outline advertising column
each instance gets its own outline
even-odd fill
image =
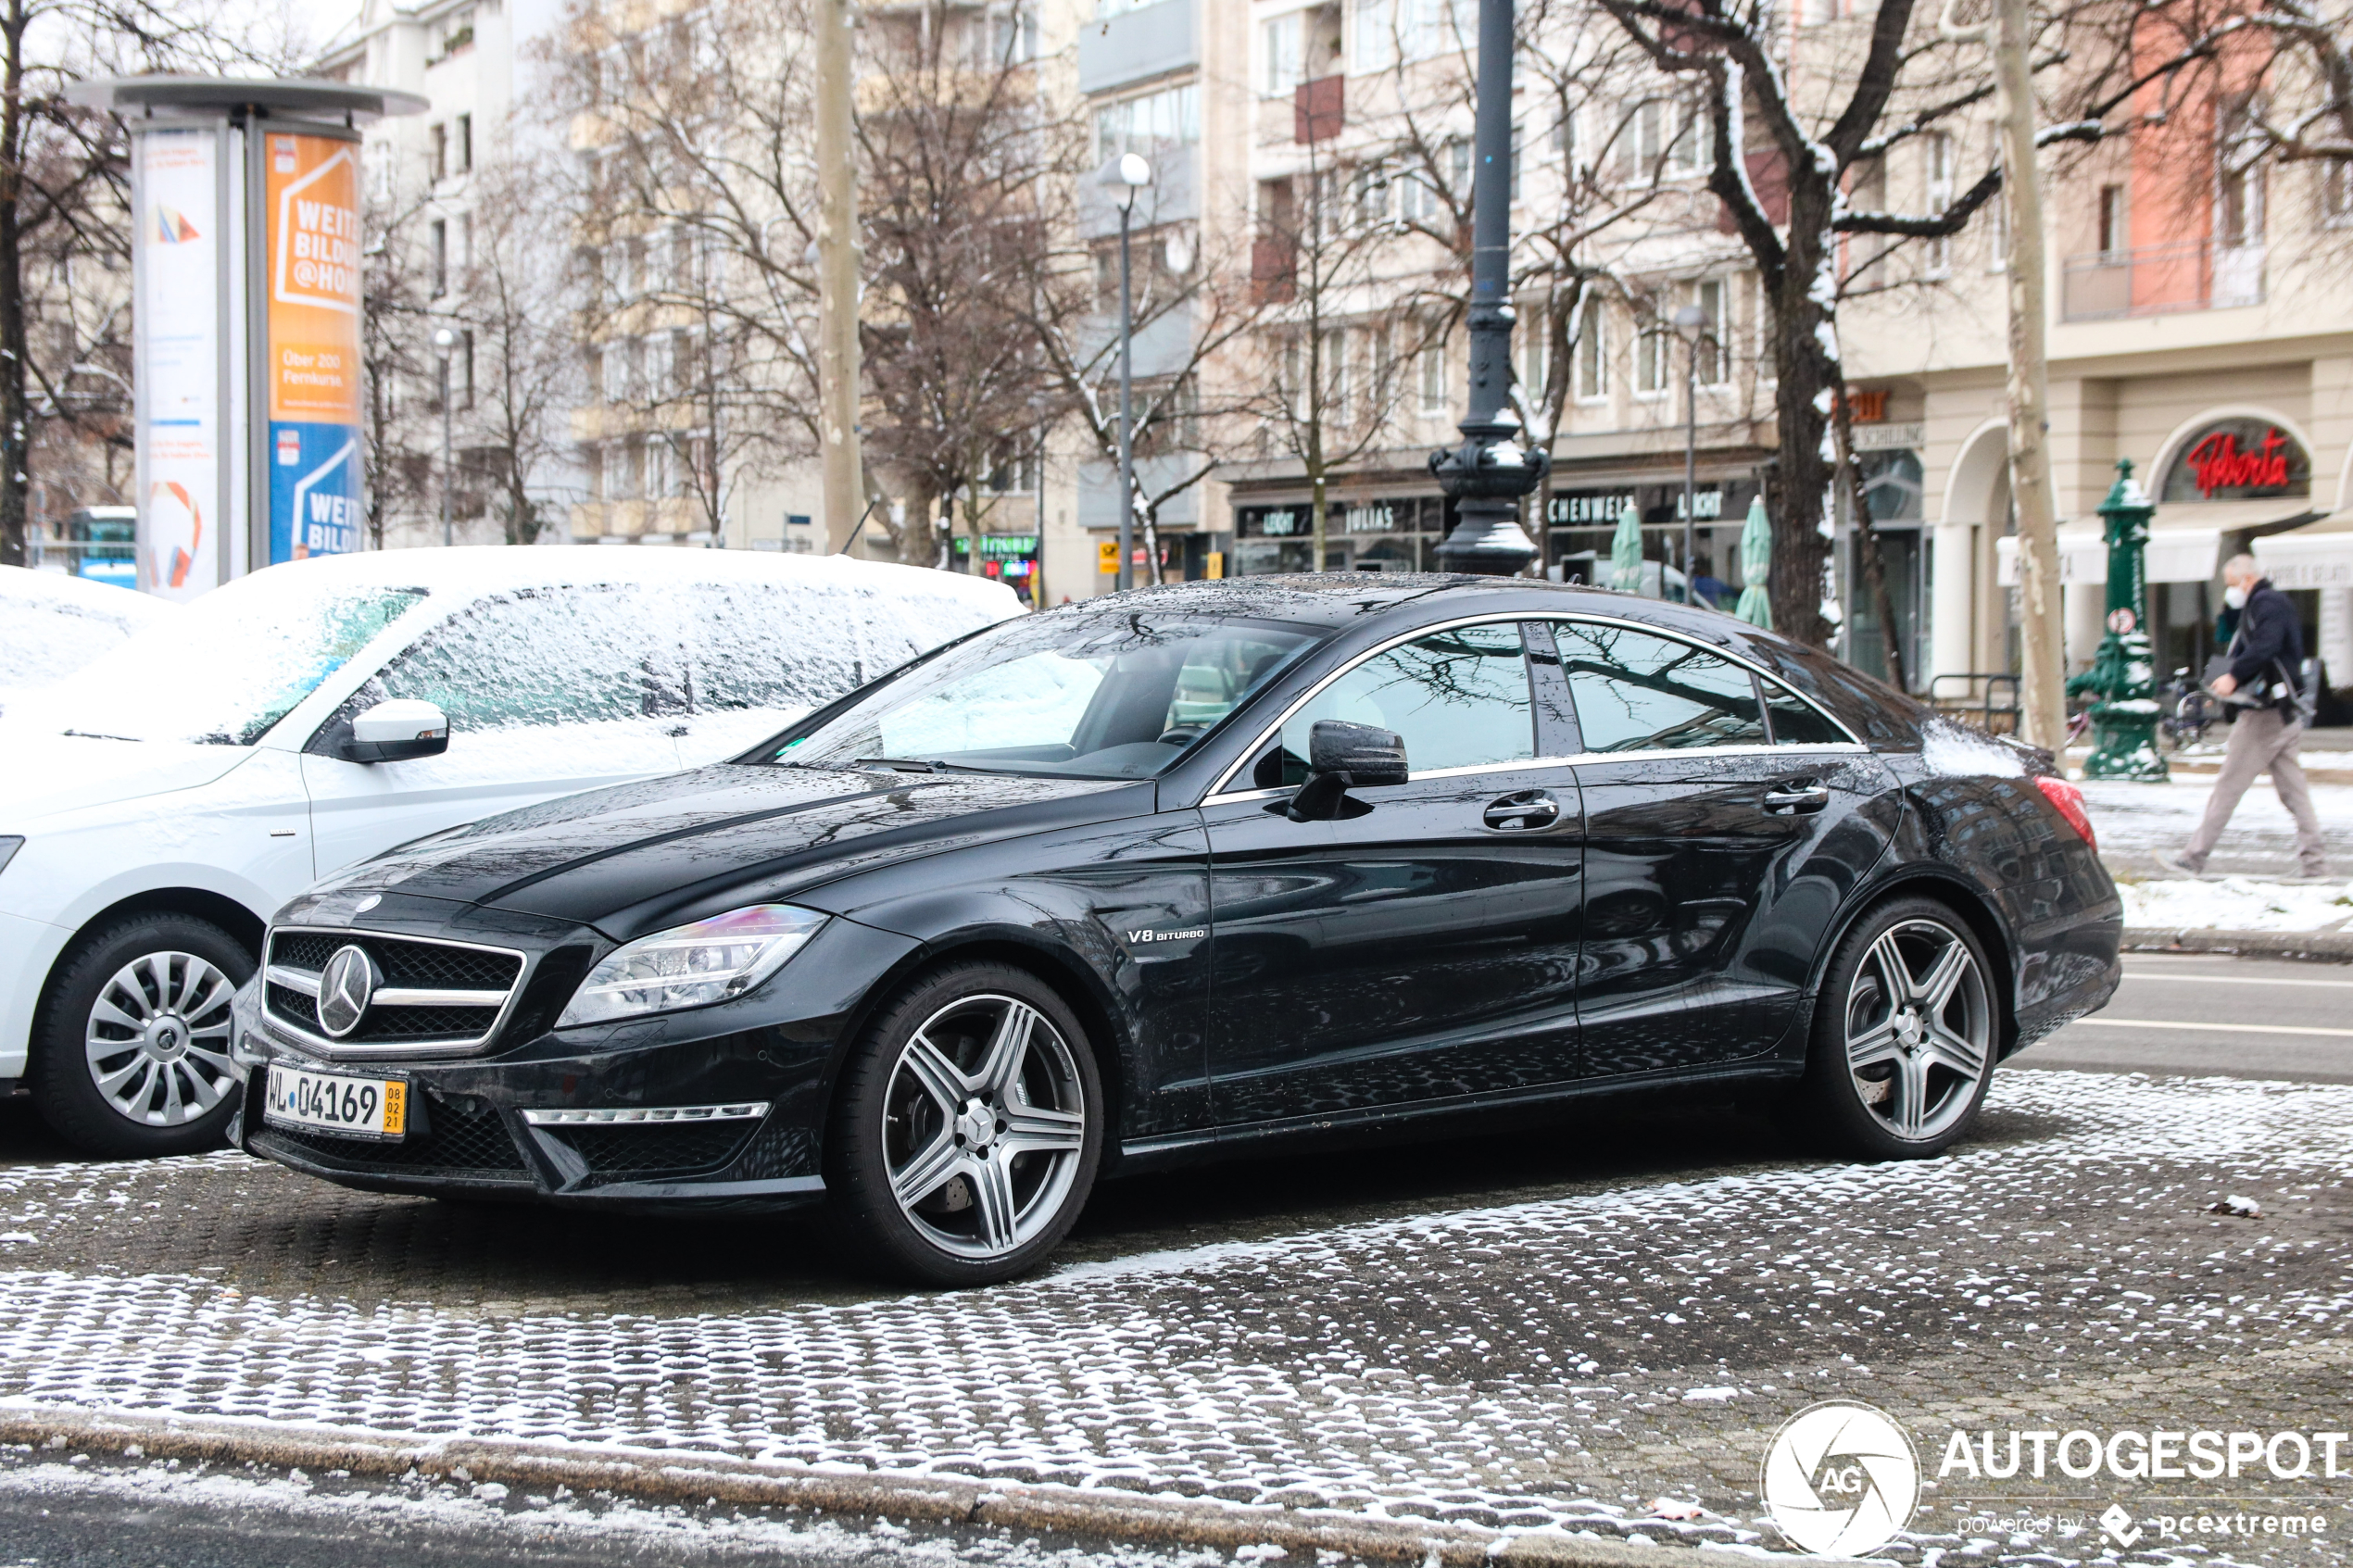
[[[166,598],[185,601],[220,583],[231,532],[224,490],[222,244],[228,226],[222,208],[222,128],[200,126],[142,131],[133,137],[135,288],[134,383],[137,394],[140,506],[136,549],[139,586]]]
[[[361,412],[359,182],[355,143],[328,135],[262,131],[264,200],[263,290],[270,560],[273,563],[363,549]]]

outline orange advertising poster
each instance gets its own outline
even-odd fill
[[[263,151],[267,207],[267,327],[270,420],[357,426],[361,413],[359,183],[356,144],[321,136],[267,131]]]

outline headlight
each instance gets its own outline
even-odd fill
[[[623,945],[595,967],[557,1022],[559,1028],[707,1005],[732,998],[756,987],[799,949],[829,917],[820,912],[782,905],[759,905],[656,933]]]

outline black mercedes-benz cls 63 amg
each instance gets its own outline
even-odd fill
[[[2120,908],[2076,793],[2038,754],[1951,725],[1812,649],[1712,611],[1521,580],[1327,574],[1191,583],[1101,598],[987,628],[872,683],[730,762],[560,799],[418,840],[327,880],[282,909],[236,1017],[245,1149],[364,1190],[653,1208],[771,1209],[823,1200],[842,1234],[898,1274],[954,1285],[1016,1275],[1057,1246],[1100,1176],[1318,1137],[1382,1135],[1542,1109],[1633,1085],[1771,1101],[1835,1147],[1866,1159],[1934,1155],[1968,1132],[1998,1060],[2105,1002],[2118,982]]]

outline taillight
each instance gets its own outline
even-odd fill
[[[2062,778],[2038,774],[2033,781],[2060,815],[2086,844],[2096,851],[2096,841],[2094,828],[2085,809],[2082,793],[2075,784]]]

